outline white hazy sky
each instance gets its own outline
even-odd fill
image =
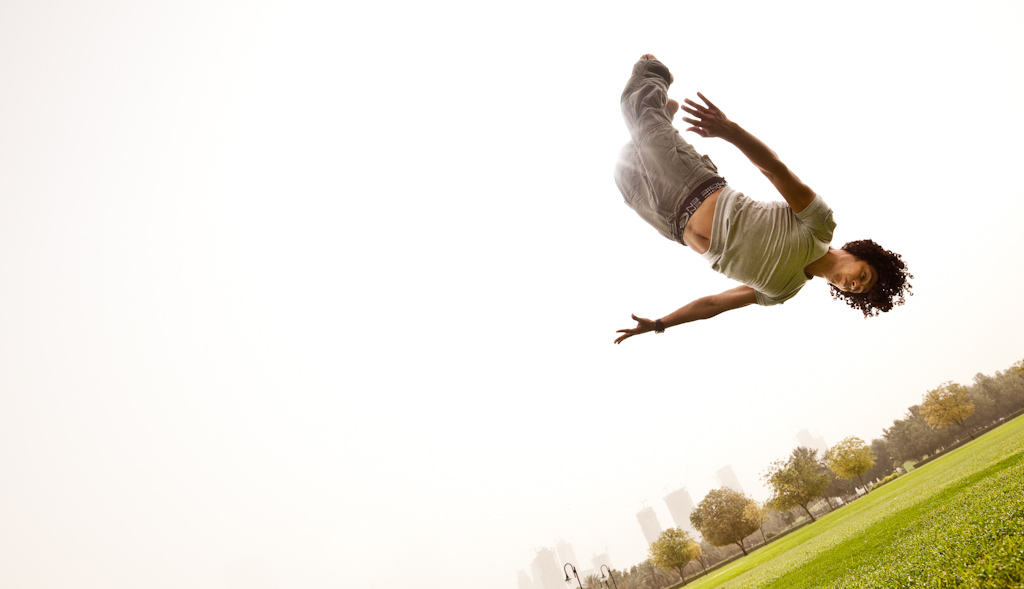
[[[696,501],[715,485],[714,472],[729,463],[753,498],[767,498],[758,475],[796,446],[795,433],[806,427],[833,443],[846,436],[877,437],[930,387],[1006,368],[1024,356],[1021,251],[1023,246],[1024,4],[1017,2],[702,3],[432,2],[6,0],[0,6],[0,581],[4,588],[159,588],[515,587],[516,570],[528,568],[535,548],[568,540],[586,569],[591,555],[606,550],[616,568],[642,561],[646,547],[634,515],[645,500],[671,526],[663,495],[685,485]],[[657,317],[696,297],[731,287],[692,252],[662,238],[623,204],[611,178],[615,154],[627,139],[617,100],[634,61],[644,52],[656,53],[676,74],[671,94],[680,99],[701,91],[776,150],[836,211],[838,243],[868,236],[903,254],[917,277],[907,306],[871,321],[831,299],[820,279],[783,307],[743,309],[709,321],[611,345],[631,313]],[[779,198],[734,147],[689,135],[737,188],[761,200]]]

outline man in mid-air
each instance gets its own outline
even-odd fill
[[[633,315],[637,327],[618,331],[617,344],[633,336],[707,318],[755,303],[766,306],[785,303],[816,275],[829,281],[833,298],[842,299],[868,318],[902,304],[911,292],[910,275],[901,257],[869,240],[851,241],[838,250],[830,246],[835,224],[830,206],[802,181],[765,144],[731,120],[699,92],[703,105],[687,99],[682,109],[693,118],[682,117],[691,126],[687,130],[706,138],[718,137],[736,146],[771,182],[786,202],[753,201],[727,184],[708,157],[699,155],[671,123],[680,105],[666,95],[673,78],[667,67],[648,53],[636,63],[621,97],[621,109],[632,140],[621,150],[615,171],[615,181],[627,204],[665,237],[686,245],[709,261],[713,269],[744,284],[721,293],[700,298],[655,321]]]

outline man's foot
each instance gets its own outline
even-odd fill
[[[641,56],[641,60],[656,60],[657,58],[652,54],[645,54]],[[669,71],[669,85],[671,85],[674,81],[674,77]]]

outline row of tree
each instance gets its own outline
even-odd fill
[[[760,532],[760,540],[766,544],[770,540],[764,526],[776,516],[788,527],[797,521],[792,511],[799,508],[813,521],[815,517],[811,505],[833,490],[845,495],[855,492],[852,487],[838,482],[855,477],[859,479],[875,465],[875,458],[870,447],[857,437],[850,437],[833,446],[820,460],[816,450],[798,446],[787,459],[775,461],[764,474],[764,481],[772,491],[771,499],[763,504],[738,491],[725,487],[710,491],[698,504],[690,515],[690,522],[707,543],[702,546],[686,531],[676,527],[665,530],[649,548],[649,561],[661,570],[674,570],[685,583],[685,568],[692,563],[698,563],[703,570],[729,556],[718,551],[715,555],[708,554],[708,547],[736,546],[743,555],[747,555],[747,538]]]
[[[992,376],[977,374],[970,386],[948,382],[925,394],[922,404],[909,407],[906,415],[884,431],[883,438],[887,445],[886,455],[899,464],[910,461],[916,462],[953,444],[965,434],[973,438],[972,430],[979,429],[1024,410],[1024,359],[1007,369]]]
[[[910,407],[906,416],[885,430],[883,436],[868,445],[858,437],[848,437],[830,448],[819,458],[817,450],[797,446],[786,459],[773,462],[762,477],[771,492],[770,498],[764,505],[737,491],[725,487],[710,491],[689,516],[691,523],[705,540],[699,543],[687,532],[678,528],[669,528],[649,547],[649,560],[627,573],[616,572],[615,580],[624,580],[619,589],[655,589],[680,579],[686,582],[685,569],[694,562],[705,569],[730,556],[720,548],[733,544],[746,556],[745,539],[759,531],[765,544],[774,532],[765,533],[766,523],[777,520],[776,529],[793,525],[798,518],[793,514],[799,509],[814,521],[813,505],[825,498],[824,508],[833,509],[832,498],[851,499],[858,495],[858,484],[867,491],[867,483],[889,475],[908,461],[916,461],[959,442],[963,435],[973,438],[972,430],[989,426],[1024,410],[1024,359],[992,377],[978,374],[970,387],[948,381],[925,394],[921,404]],[[679,579],[653,574],[653,569],[675,572]]]

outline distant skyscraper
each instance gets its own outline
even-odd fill
[[[674,522],[676,526],[684,530],[693,532],[689,517],[694,508],[694,504],[687,490],[683,487],[666,495],[664,498]]]
[[[535,589],[533,583],[528,574],[525,570],[518,570],[518,580],[517,585],[518,589]]]
[[[564,589],[564,578],[560,572],[556,559],[555,551],[548,548],[538,548],[531,567],[534,589]]]
[[[558,564],[564,567],[564,563],[571,563],[575,566],[579,567],[581,563],[577,559],[571,544],[560,539],[556,545],[556,549],[558,558]]]
[[[601,565],[606,565],[609,569],[613,568],[609,557],[606,552],[592,556],[591,563],[596,575],[600,577],[602,573]]]
[[[639,522],[645,538],[648,544],[655,542],[661,534],[662,529],[653,508],[647,507],[637,513],[637,518]]]
[[[829,449],[824,439],[820,435],[816,437],[807,430],[803,429],[798,432],[796,436],[799,445],[819,451],[819,458]]]
[[[730,464],[724,467],[716,472],[716,476],[721,486],[727,487],[743,494],[743,490]]]

